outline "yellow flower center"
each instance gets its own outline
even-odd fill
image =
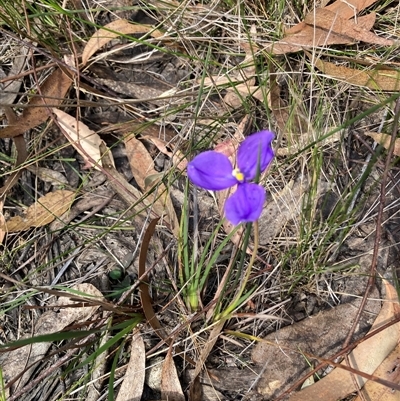
[[[244,180],[244,176],[242,172],[237,168],[236,168],[232,171],[232,175],[240,182],[243,182]]]

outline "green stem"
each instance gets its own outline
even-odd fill
[[[237,307],[245,289],[249,279],[251,272],[257,253],[259,242],[259,236],[258,223],[257,220],[254,224],[254,246],[249,264],[248,265],[240,288],[234,299],[224,311],[216,318],[218,319],[225,318]],[[245,252],[247,248],[247,244],[245,240],[244,243],[245,243],[244,252]]]

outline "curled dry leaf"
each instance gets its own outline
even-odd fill
[[[81,155],[84,158],[85,164],[82,168],[89,168],[93,166],[97,169],[100,169],[96,164],[101,164],[100,144],[102,143],[100,136],[91,130],[84,124],[68,114],[59,109],[53,108],[52,112],[57,116],[57,120],[61,128],[63,133],[71,144]]]
[[[23,216],[15,216],[6,222],[5,226],[0,227],[2,229],[9,232],[14,232],[23,231],[33,227],[40,227],[49,224],[56,218],[60,216],[69,209],[75,197],[75,192],[64,190],[56,190],[58,191],[51,192],[40,198],[32,205],[28,208]]]
[[[85,66],[91,56],[102,47],[112,40],[122,35],[137,34],[148,34],[155,38],[163,37],[164,33],[150,25],[135,25],[124,19],[118,19],[106,25],[102,28],[95,32],[95,34],[90,38],[85,47],[82,54],[82,62]]]
[[[158,173],[154,168],[154,162],[152,158],[143,143],[134,136],[131,135],[124,138],[125,147],[131,170],[136,182],[142,190],[145,190],[145,180],[148,175],[152,175]]]

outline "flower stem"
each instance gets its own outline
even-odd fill
[[[228,306],[221,314],[217,316],[217,320],[222,318],[226,318],[233,310],[237,308],[241,301],[241,298],[248,282],[251,272],[256,256],[258,248],[259,242],[259,234],[258,223],[256,220],[253,224],[254,230],[254,246],[249,264],[248,265],[240,288],[232,302]],[[249,235],[248,234],[244,240],[244,252],[246,251],[248,243],[248,239]]]

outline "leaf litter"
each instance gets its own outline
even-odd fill
[[[64,221],[52,208],[57,209],[55,205],[51,204],[49,216],[44,211],[42,217],[37,217],[37,210],[32,224],[26,227],[49,224],[52,216],[57,216],[51,227],[63,221],[56,229],[60,230],[64,228],[66,223],[84,213],[90,218],[91,213],[87,213],[92,206],[94,215],[97,207],[106,207],[111,202],[116,202],[112,195],[117,194],[130,209],[134,204],[142,227],[146,216],[145,210],[152,209],[152,217],[164,215],[167,228],[178,238],[179,234],[179,223],[174,206],[170,197],[170,190],[166,185],[165,175],[155,169],[154,161],[141,140],[135,134],[127,135],[124,131],[124,145],[130,169],[137,186],[131,184],[112,162],[111,152],[89,126],[84,125],[69,114],[57,110],[59,123],[61,121],[65,132],[73,132],[74,138],[70,136],[69,140],[83,156],[88,167],[93,165],[104,173],[107,178],[103,188],[96,188],[96,201],[89,202],[90,194],[86,194],[80,206],[74,212],[73,205]],[[389,47],[394,41],[373,34],[371,30],[375,22],[375,17],[373,13],[363,16],[356,15],[375,1],[360,2],[352,1],[347,2],[335,2],[329,6],[315,11],[307,15],[302,23],[286,32],[286,37],[273,45],[273,53],[298,51],[318,45],[328,46],[334,43],[353,43],[361,41]],[[310,185],[307,180],[292,180],[270,195],[270,208],[266,208],[266,213],[275,218],[275,222],[263,216],[261,220],[263,246],[268,247],[282,233],[287,225],[296,224],[302,210],[302,199],[310,190]],[[155,29],[153,25],[140,24],[135,25],[125,20],[117,20],[96,31],[89,40],[83,50],[82,65],[102,59],[107,60],[107,52],[101,53],[97,59],[92,57],[112,41],[126,35],[137,34],[141,35],[141,41],[152,37],[169,46],[177,39]],[[229,87],[217,111],[227,110],[225,106],[229,105],[231,112],[241,107],[244,98],[256,102],[264,102],[264,96],[256,78],[258,72],[253,53],[258,51],[258,46],[247,45],[241,41],[238,47],[245,52],[244,61],[238,66],[239,74],[225,80],[224,84],[238,82],[235,91]],[[304,121],[302,106],[296,110],[297,123],[289,128],[285,123],[291,118],[291,114],[285,110],[286,104],[281,101],[285,95],[284,91],[271,92],[268,105],[276,119],[284,139],[292,134],[294,139],[294,145],[277,149],[277,154],[284,157],[291,156],[304,146],[319,138],[312,138],[314,132],[309,130],[307,124],[312,122]],[[31,99],[32,111],[23,111],[14,124],[2,130],[1,137],[17,137],[46,121],[50,116],[49,109],[35,106],[41,105],[46,101],[38,96]],[[375,75],[375,70],[363,76],[361,81],[350,77],[356,70],[340,74],[320,59],[311,59],[315,67],[324,71],[326,75],[343,80],[348,83],[368,87],[375,90],[390,90],[397,87],[398,80],[396,74],[386,87],[374,84],[390,70],[383,70]],[[41,96],[51,99],[50,107],[59,107],[72,82],[71,76],[57,68],[52,74],[48,84],[42,84],[40,90]],[[180,400],[183,394],[177,376],[170,347],[165,361],[164,392],[175,393]],[[157,111],[151,102],[146,102],[146,106],[139,110],[128,106],[126,112],[136,114],[133,125],[139,124],[143,116],[156,115]],[[57,185],[58,181],[67,186],[63,174],[53,179],[47,170],[30,170],[42,181]],[[154,137],[152,142],[171,159],[181,151],[175,148],[172,153],[167,146],[174,147],[173,143]],[[223,125],[217,142],[233,125],[240,141],[249,133],[237,122]],[[140,368],[144,367],[143,347],[140,334],[131,345],[140,344],[138,353],[131,357]],[[212,348],[213,341],[202,349],[203,355],[197,368],[205,362]],[[189,7],[183,12],[194,11],[200,13],[209,11],[205,6]],[[154,201],[151,190],[157,187],[165,196]],[[329,186],[321,180],[317,196],[322,196]],[[128,397],[139,397],[143,379],[138,377],[137,394],[130,393]],[[260,38],[257,32],[252,28],[249,42],[258,42]],[[131,373],[128,368],[123,386],[129,387]],[[118,85],[118,81],[106,81],[100,76],[98,83]],[[178,7],[179,3],[163,2],[163,8]],[[81,136],[81,129],[87,133],[87,138],[92,136],[96,140],[89,145],[85,135]],[[176,167],[177,161],[186,159],[186,155],[182,153],[173,162]],[[57,95],[56,88],[50,88],[57,80],[61,96]],[[173,112],[173,119],[181,118],[182,114]],[[225,193],[218,201],[219,207],[223,205]],[[151,297],[147,302],[148,307],[153,308]],[[144,193],[149,200],[140,201]],[[271,79],[271,88],[278,85]],[[126,397],[121,389],[119,397]],[[215,81],[211,80],[208,84],[213,87]],[[67,122],[63,119],[67,116],[72,119]],[[218,216],[216,209],[210,213]],[[22,223],[18,222],[16,227],[23,227]],[[230,232],[231,228],[225,227],[226,232]],[[385,137],[375,138],[382,139],[385,146]],[[293,330],[290,325],[286,332]],[[140,94],[139,99],[147,99]],[[77,191],[69,191],[76,196]],[[106,162],[102,168],[100,162]],[[178,93],[173,88],[172,94]],[[157,92],[157,97],[164,95]],[[35,211],[39,207],[35,203]],[[335,380],[331,386],[335,388]],[[218,339],[219,331],[214,340]],[[224,82],[216,80],[217,84]],[[311,324],[311,330],[316,328]],[[313,36],[308,35],[312,30]],[[283,334],[283,330],[276,333]],[[98,200],[103,198],[103,203]],[[317,320],[315,316],[314,325]]]

